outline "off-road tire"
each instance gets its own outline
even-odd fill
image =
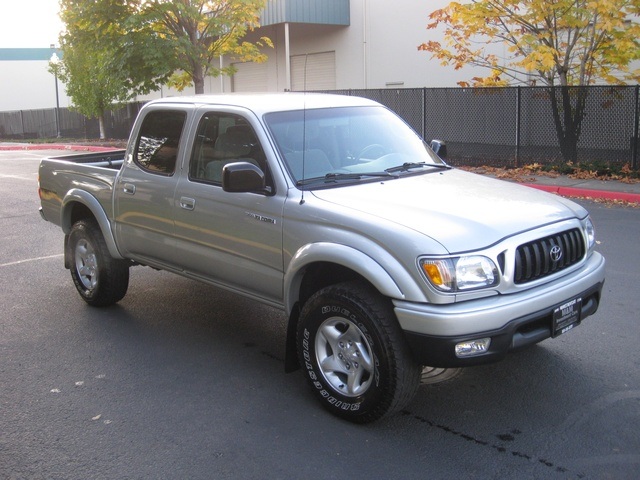
[[[75,286],[83,300],[90,305],[99,307],[108,306],[116,303],[124,297],[128,289],[129,277],[129,263],[124,260],[114,259],[110,254],[100,228],[94,220],[86,219],[78,221],[74,224],[70,233],[67,244],[71,276]]]
[[[421,368],[411,357],[403,334],[394,314],[391,302],[364,282],[347,282],[324,288],[313,295],[305,304],[301,312],[297,333],[297,345],[300,364],[318,399],[333,414],[356,423],[368,423],[400,410],[412,400],[420,383]]]

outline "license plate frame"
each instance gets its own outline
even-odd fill
[[[554,338],[567,332],[581,323],[581,317],[582,297],[576,297],[561,304],[553,310],[552,335]]]

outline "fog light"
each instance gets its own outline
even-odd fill
[[[466,357],[473,356],[485,353],[488,350],[491,340],[490,338],[484,338],[480,339],[472,340],[460,343],[455,346],[455,352],[457,357]]]

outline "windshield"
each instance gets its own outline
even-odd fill
[[[318,109],[268,113],[265,120],[290,173],[299,187],[311,185],[318,179],[324,185],[342,180],[353,181],[375,178],[376,175],[396,177],[404,172],[427,171],[427,167],[447,167],[444,163],[413,130],[398,117],[384,107],[373,106]]]

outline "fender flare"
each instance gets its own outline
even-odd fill
[[[77,188],[73,188],[65,196],[62,202],[61,209],[61,220],[60,224],[66,236],[70,233],[72,226],[72,207],[74,203],[79,203],[85,206],[91,211],[99,226],[104,238],[110,254],[113,258],[120,259],[125,259],[118,250],[111,227],[111,223],[106,213],[97,198],[85,191]]]
[[[299,249],[292,258],[285,273],[284,282],[284,306],[288,317],[287,334],[285,348],[285,373],[293,372],[299,368],[296,339],[296,333],[301,307],[298,295],[307,266],[316,263],[335,263],[352,270],[367,280],[384,296],[395,299],[424,298],[423,294],[415,284],[415,281],[405,269],[401,268],[396,272],[398,281],[393,278],[387,269],[373,258],[361,251],[345,245],[326,242],[319,242],[306,245]],[[390,263],[393,258],[388,258]]]
[[[291,259],[284,277],[284,302],[285,310],[289,316],[298,300],[298,294],[306,266],[315,263],[335,263],[350,269],[366,279],[384,296],[397,299],[406,299],[407,296],[400,286],[383,266],[371,257],[360,251],[345,245],[326,242],[317,242],[319,243],[308,244],[299,249]]]

